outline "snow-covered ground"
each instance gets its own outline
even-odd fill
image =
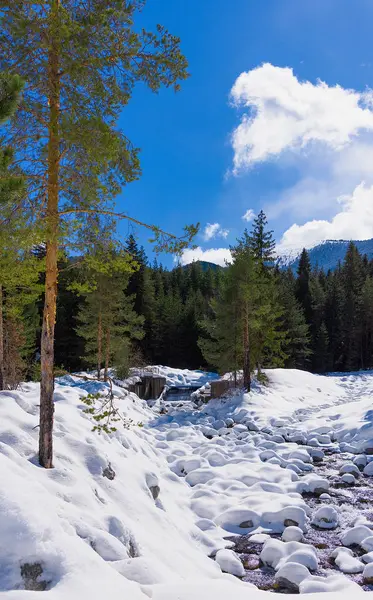
[[[165,415],[121,388],[113,387],[117,404],[129,424],[129,429],[120,425],[113,435],[94,433],[82,399],[89,392],[102,391],[103,384],[66,377],[56,385],[54,470],[41,469],[36,460],[39,385],[25,383],[18,392],[0,392],[0,594],[9,599],[37,598],[43,593],[52,599],[91,600],[106,598],[135,600],[224,600],[231,595],[237,600],[259,600],[266,594],[239,578],[248,579],[246,566],[236,552],[237,533],[259,546],[261,558],[280,588],[284,579],[302,592],[327,591],[326,599],[363,592],[350,573],[367,583],[372,576],[373,540],[368,540],[373,523],[356,508],[336,502],[327,476],[316,465],[324,465],[328,456],[343,460],[338,478],[347,477],[343,493],[351,494],[351,476],[358,483],[373,474],[373,432],[373,373],[323,377],[298,371],[270,370],[268,387],[255,386],[251,393],[213,401],[198,411],[185,404],[182,408],[170,407]],[[315,524],[325,535],[336,536],[344,551],[335,553],[333,571],[323,569],[321,551],[306,539]],[[166,375],[170,382],[206,384],[212,378],[208,374],[160,368],[158,372]],[[24,590],[28,588],[46,588],[47,592]],[[347,547],[359,543],[359,552]]]

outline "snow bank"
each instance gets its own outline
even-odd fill
[[[240,561],[230,549],[233,543],[225,539],[233,534],[253,533],[263,544],[262,558],[283,574],[291,572],[295,563],[298,572],[317,569],[317,554],[312,547],[298,542],[311,523],[336,516],[330,506],[322,507],[322,515],[308,509],[301,493],[324,494],[328,482],[313,473],[314,463],[339,442],[356,452],[358,469],[367,467],[359,453],[373,451],[373,420],[371,406],[373,374],[321,377],[298,371],[268,371],[269,387],[254,385],[253,392],[212,401],[199,412],[185,406],[162,415],[132,394],[114,385],[115,398],[129,428],[119,427],[111,437],[94,433],[82,399],[86,394],[107,391],[105,384],[66,376],[55,385],[55,469],[41,470],[36,459],[39,392],[38,384],[26,384],[17,392],[0,392],[0,533],[0,591],[7,600],[21,600],[39,597],[45,587],[50,600],[102,600],[103,596],[116,600],[224,600],[231,596],[238,600],[259,600],[266,595],[231,574],[241,576]],[[301,592],[329,591],[323,598],[327,600],[362,589],[342,575],[321,578],[310,575],[296,580]],[[159,374],[165,375],[170,385],[204,385],[217,375],[157,367]],[[362,544],[373,533],[363,524],[341,535],[342,544]],[[352,568],[348,555],[337,554],[341,569]],[[342,475],[365,477],[349,464]],[[284,532],[284,541],[265,538],[266,534]],[[363,544],[370,549],[370,539]]]

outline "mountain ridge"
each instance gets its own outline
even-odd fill
[[[373,260],[373,238],[366,240],[325,240],[307,250],[309,254],[310,260],[312,267],[318,267],[326,272],[329,270],[335,270],[340,262],[344,261],[348,246],[351,241],[355,244],[361,254],[367,256],[369,260]],[[290,268],[295,272],[298,267],[301,250],[288,256],[284,255],[279,257],[279,265],[281,269]]]

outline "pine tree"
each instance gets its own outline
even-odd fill
[[[327,277],[326,284],[324,320],[327,331],[329,343],[330,367],[334,372],[343,369],[343,298],[344,296],[341,272],[340,266],[334,273],[329,273]]]
[[[305,248],[303,250],[299,259],[298,269],[297,269],[296,292],[296,297],[304,312],[306,322],[309,326],[312,321],[312,301],[310,287],[311,266],[309,256]]]
[[[316,271],[310,277],[309,289],[311,298],[312,316],[312,322],[310,327],[312,355],[312,371],[319,373],[323,373],[330,369],[330,363],[328,351],[328,335],[324,320],[325,316],[325,291],[323,285],[323,273]]]
[[[329,362],[329,342],[327,329],[323,321],[316,331],[313,343],[313,368],[314,372],[319,373],[324,373],[328,370]]]
[[[101,370],[104,366],[104,381],[108,378],[109,366],[113,367],[120,378],[126,376],[130,360],[130,346],[131,340],[140,340],[143,334],[142,330],[143,318],[135,313],[133,308],[134,298],[126,295],[123,281],[124,277],[122,272],[115,274],[97,274],[95,289],[85,294],[85,302],[80,311],[78,317],[80,324],[77,328],[77,332],[85,341],[85,352],[84,357],[89,366],[96,364],[97,378],[101,380]]]
[[[0,242],[2,250],[0,257],[0,389],[13,388],[17,386],[26,371],[28,360],[33,352],[32,338],[37,322],[29,307],[36,299],[40,292],[37,285],[38,275],[38,264],[31,252],[33,233],[27,223],[28,211],[26,205],[26,188],[22,174],[13,165],[13,151],[8,145],[0,149]],[[0,73],[0,124],[5,124],[9,118],[13,117],[20,103],[24,82],[18,76]]]
[[[362,367],[366,369],[373,367],[373,276],[367,276],[363,285],[362,292],[362,304],[361,308],[362,320]]]
[[[41,347],[41,386],[39,442],[39,463],[46,468],[52,468],[53,444],[54,335],[57,297],[58,251],[63,235],[67,234],[76,214],[81,216],[80,223],[85,223],[83,214],[111,208],[110,201],[120,189],[121,185],[137,178],[139,171],[137,152],[116,126],[122,107],[128,103],[135,83],[142,81],[155,91],[163,85],[178,88],[178,82],[186,78],[186,61],[179,49],[179,40],[159,25],[155,34],[134,28],[133,19],[144,3],[140,0],[129,3],[110,1],[52,0],[48,3],[12,1],[2,2],[0,41],[2,50],[0,62],[0,70],[12,72],[15,68],[28,82],[21,107],[9,132],[29,181],[29,191],[44,227],[46,255],[45,301]],[[163,240],[160,230],[153,228],[156,238]]]
[[[214,364],[221,370],[230,368],[236,373],[239,365],[243,372],[243,385],[249,391],[251,386],[251,373],[256,365],[259,371],[266,360],[272,365],[283,360],[285,356],[283,349],[285,334],[280,328],[280,319],[282,310],[277,298],[276,279],[275,273],[263,269],[264,263],[255,257],[250,247],[250,238],[246,230],[243,236],[231,250],[234,262],[226,269],[220,299],[211,301],[212,317],[202,322],[206,335],[201,337],[199,344],[206,359],[210,364]]]
[[[217,368],[220,373],[233,372],[237,383],[237,372],[241,370],[244,363],[242,305],[240,294],[241,290],[237,283],[235,271],[229,266],[224,275],[219,295],[211,300],[210,307],[210,313],[201,322],[202,335],[197,342],[205,359],[210,366]]]
[[[286,340],[285,349],[287,356],[285,363],[286,368],[296,368],[305,369],[309,364],[309,358],[311,353],[309,328],[305,320],[304,313],[295,296],[295,280],[291,270],[280,275],[279,296],[282,308],[282,326],[283,330],[286,334]]]
[[[348,247],[341,272],[343,283],[343,288],[344,297],[342,310],[343,318],[343,347],[344,361],[343,365],[345,370],[355,370],[361,368],[361,341],[362,331],[361,327],[362,289],[364,281],[363,266],[362,258],[355,245],[351,242]]]
[[[273,231],[267,230],[268,222],[265,214],[262,209],[255,219],[254,218],[252,229],[249,238],[249,247],[254,256],[255,259],[265,266],[273,266],[275,254],[275,242],[273,236]]]

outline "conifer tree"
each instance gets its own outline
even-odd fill
[[[210,314],[201,321],[202,335],[197,342],[208,364],[218,369],[219,373],[233,372],[237,383],[237,372],[242,369],[244,360],[243,331],[244,324],[242,310],[241,287],[237,285],[236,273],[230,266],[224,274],[219,295],[211,300],[210,307]]]
[[[331,369],[339,371],[343,366],[343,304],[344,300],[343,285],[342,280],[341,269],[340,267],[333,273],[329,273],[327,277],[325,299],[324,320],[327,331],[329,343],[329,350]]]
[[[26,187],[22,173],[13,166],[13,151],[8,145],[0,148],[0,242],[1,246],[0,263],[0,389],[13,388],[17,386],[25,372],[27,355],[32,352],[32,330],[36,324],[29,309],[40,293],[37,283],[38,277],[38,264],[31,252],[33,233],[27,224]],[[24,83],[20,77],[0,72],[0,124],[5,124],[15,113],[20,102]]]
[[[134,18],[143,5],[142,0],[135,0],[130,3],[112,0],[85,2],[81,0],[52,0],[48,2],[12,0],[2,2],[0,20],[1,70],[12,72],[16,69],[28,82],[23,101],[9,133],[29,182],[29,193],[43,225],[46,248],[45,300],[41,346],[41,386],[39,442],[39,463],[46,468],[52,468],[53,443],[54,336],[57,298],[58,252],[62,237],[68,233],[75,214],[80,216],[80,223],[85,223],[83,214],[112,208],[110,202],[123,184],[136,179],[139,169],[137,151],[116,127],[121,108],[129,102],[135,84],[141,80],[154,92],[162,86],[178,88],[180,81],[186,78],[186,61],[180,51],[179,40],[159,25],[155,34],[134,28]],[[153,226],[155,237],[164,245],[161,231]]]
[[[249,247],[255,259],[263,265],[269,266],[273,266],[275,249],[275,242],[273,236],[273,231],[267,230],[268,222],[265,214],[263,210],[261,210],[253,222],[252,230],[249,237]]]
[[[305,248],[303,250],[299,259],[298,269],[297,269],[296,292],[296,297],[304,312],[306,323],[310,326],[312,319],[312,301],[310,287],[311,266],[309,256]]]
[[[362,304],[361,308],[362,316],[362,368],[373,368],[373,276],[368,275],[365,280],[362,290],[362,295],[361,300]]]
[[[309,358],[311,353],[309,328],[305,320],[304,313],[295,296],[295,280],[292,272],[288,270],[280,276],[279,292],[279,296],[282,308],[282,328],[286,335],[285,349],[287,356],[285,362],[285,366],[289,368],[295,368],[306,369],[309,364]]]
[[[341,272],[343,282],[344,296],[342,311],[343,321],[344,369],[349,370],[357,369],[361,367],[361,340],[362,328],[361,330],[362,289],[364,281],[363,264],[362,258],[355,245],[351,242],[348,247]]]
[[[314,271],[310,278],[309,289],[311,298],[312,316],[312,322],[310,328],[312,342],[311,346],[312,350],[312,370],[318,373],[322,373],[329,369],[330,365],[328,358],[328,335],[324,320],[325,316],[325,291],[323,287],[323,272]]]

